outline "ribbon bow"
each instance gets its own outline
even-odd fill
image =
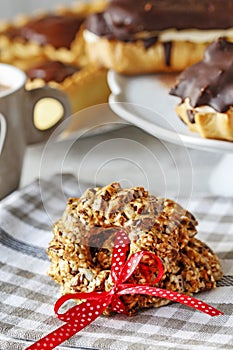
[[[138,285],[125,283],[130,277],[140,263],[143,256],[149,256],[153,258],[157,264],[158,273],[156,279],[152,282],[154,284],[161,280],[164,272],[162,262],[155,254],[146,251],[142,251],[132,254],[127,261],[126,258],[129,242],[128,237],[124,231],[120,230],[117,234],[112,255],[112,261],[111,276],[114,284],[111,290],[107,292],[84,292],[69,294],[65,295],[58,299],[54,306],[54,310],[58,318],[66,323],[26,349],[53,349],[60,344],[71,337],[95,320],[110,304],[112,310],[118,313],[126,313],[126,309],[119,297],[128,294],[141,294],[150,295],[167,299],[184,304],[201,311],[211,316],[216,316],[222,314],[222,312],[203,302],[192,297],[180,293],[151,286],[151,284],[144,284]],[[60,315],[59,310],[64,303],[71,299],[87,300],[73,307],[64,313]]]

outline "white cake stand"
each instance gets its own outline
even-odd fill
[[[131,77],[121,75],[109,70],[108,77],[108,82],[112,92],[109,99],[109,104],[111,108],[117,115],[163,141],[174,143],[184,147],[198,149],[203,152],[213,152],[222,154],[221,160],[217,166],[213,170],[209,177],[209,188],[212,193],[216,195],[233,196],[233,142],[206,139],[202,138],[197,134],[190,132],[185,124],[180,121],[175,112],[175,107],[178,102],[177,98],[169,95],[170,86],[173,86],[176,76],[174,75],[163,74],[135,76]]]

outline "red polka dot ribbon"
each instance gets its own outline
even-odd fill
[[[62,343],[87,326],[103,313],[106,308],[111,305],[111,309],[118,313],[126,313],[125,307],[119,297],[126,294],[141,294],[150,295],[163,298],[186,305],[201,311],[211,316],[216,316],[222,314],[222,312],[203,302],[194,298],[177,292],[154,287],[150,284],[144,284],[138,285],[125,283],[134,272],[137,267],[142,268],[144,272],[149,268],[141,263],[141,259],[146,256],[151,258],[155,261],[157,270],[157,277],[153,281],[153,285],[161,280],[164,273],[162,262],[156,255],[150,252],[142,251],[132,254],[127,261],[126,258],[129,244],[129,240],[127,235],[124,231],[120,230],[117,234],[112,255],[112,261],[111,276],[114,284],[111,290],[107,292],[91,292],[87,293],[83,292],[65,295],[58,299],[55,305],[54,310],[58,318],[66,323],[59,328],[27,348],[28,349],[53,349],[57,346]],[[85,300],[80,304],[74,306],[63,314],[59,313],[59,309],[64,303],[70,299],[79,300]]]

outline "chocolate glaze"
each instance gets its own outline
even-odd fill
[[[51,81],[55,81],[59,83],[63,82],[67,77],[72,75],[79,70],[79,68],[66,64],[56,61],[49,61],[31,68],[26,71],[27,76],[32,80],[37,79],[37,78],[42,79],[47,83]]]
[[[195,123],[195,112],[192,110],[187,110],[188,120],[189,118],[190,123]]]
[[[150,37],[141,39],[142,42],[145,48],[146,49],[152,46],[157,42],[158,38],[158,36],[154,36]],[[122,42],[131,43],[129,42],[134,43],[136,40],[134,38],[129,38],[121,41],[124,41]]]
[[[158,38],[156,35],[155,37],[151,37],[146,39],[143,39],[143,41],[145,49],[146,49],[152,46],[157,42]]]
[[[191,107],[196,107],[205,105],[213,107],[217,112],[226,112],[233,104],[233,43],[229,42],[224,39],[219,39],[219,40],[210,45],[205,51],[204,60],[188,68],[179,76],[177,85],[171,89],[170,94],[180,97],[183,102],[185,98],[190,98]]]
[[[84,18],[79,17],[72,15],[57,15],[52,14],[39,18],[33,19],[27,22],[24,26],[20,27],[12,27],[8,29],[5,33],[8,37],[12,39],[20,37],[22,39],[26,41],[34,41],[40,45],[51,44],[53,47],[58,48],[63,47],[70,48],[71,44],[75,37],[80,27],[84,20]]]
[[[174,28],[179,30],[192,28],[205,30],[206,29],[224,29],[233,27],[233,0],[227,0],[153,0],[149,1],[143,0],[112,0],[109,4],[108,8],[103,12],[89,16],[85,23],[85,28],[99,36],[104,36],[109,39],[128,40],[133,37],[138,33],[143,32],[154,32],[153,37],[156,32],[171,28]]]
[[[165,42],[163,43],[165,56],[165,63],[167,67],[168,65],[168,68],[171,64],[171,57],[172,43],[170,40],[169,42]]]

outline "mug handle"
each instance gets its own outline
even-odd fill
[[[7,130],[7,125],[6,120],[2,113],[0,113],[0,157],[4,146]]]
[[[31,144],[38,143],[46,141],[59,125],[60,127],[60,132],[64,131],[68,124],[63,121],[72,114],[72,110],[70,100],[66,94],[60,90],[50,87],[46,85],[46,86],[30,90],[26,90],[27,100],[26,110],[26,114],[29,118],[26,121],[25,127],[27,144]],[[40,113],[44,115],[39,116]],[[51,114],[55,113],[55,116]],[[51,110],[52,107],[53,112]]]

